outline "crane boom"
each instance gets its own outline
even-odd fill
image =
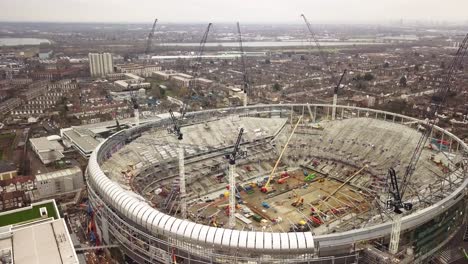
[[[409,166],[406,168],[402,183],[401,190],[401,198],[403,198],[408,183],[415,170],[417,164],[421,155],[423,149],[433,129],[435,122],[430,122],[430,119],[435,117],[436,114],[444,103],[450,90],[451,85],[454,71],[459,69],[464,58],[467,52],[468,44],[468,33],[464,39],[457,52],[448,70],[445,75],[442,84],[438,90],[441,97],[441,100],[434,105],[436,106],[432,108],[428,116],[429,124],[429,129],[426,129],[422,135],[419,140],[416,148],[410,160]]]
[[[334,90],[334,94],[337,94],[339,90],[341,84],[343,80],[345,75],[346,75],[347,71],[347,69],[345,69],[342,74],[339,81],[336,86]]]
[[[301,16],[306,24],[306,25],[311,36],[319,52],[319,55],[321,59],[326,66],[328,71],[330,68],[330,64],[322,49],[320,44],[316,36],[316,35],[312,29],[312,27],[308,20],[304,14],[301,14]]]
[[[406,208],[409,203],[405,204],[402,202],[405,192],[410,181],[425,145],[426,145],[427,141],[431,134],[436,122],[435,120],[431,121],[436,115],[440,108],[445,102],[450,89],[454,72],[459,69],[468,49],[468,34],[466,34],[456,54],[444,76],[443,80],[439,89],[436,90],[440,98],[436,103],[434,99],[435,106],[431,108],[427,116],[425,124],[426,128],[419,139],[408,165],[406,168],[399,187],[399,189],[395,174],[392,168],[389,171],[389,176],[392,181],[392,187],[393,191],[389,191],[394,197],[393,201],[390,201],[390,205],[395,207],[395,212],[399,211],[399,208],[405,207]]]
[[[234,165],[236,161],[236,159],[240,157],[241,156],[245,155],[244,151],[240,151],[240,147],[242,136],[244,132],[244,130],[245,129],[241,128],[238,135],[237,139],[232,152],[226,156],[229,160],[230,165]]]
[[[246,71],[246,67],[244,53],[242,41],[242,36],[239,22],[237,22],[237,26],[239,41],[239,47],[241,54],[241,62],[243,78],[243,89],[244,93],[247,93],[249,88],[249,83],[248,76]]]
[[[302,116],[299,116],[298,120],[291,133],[277,160],[269,176],[267,181],[264,186],[263,189],[266,190],[268,189],[271,181],[284,153],[297,128],[302,119]]]
[[[155,30],[158,19],[156,18],[154,21],[152,28],[152,29],[149,33],[147,39],[146,47],[145,52],[145,54],[149,54],[151,49],[152,42],[154,37]]]
[[[197,63],[201,63],[202,56],[204,52],[205,48],[205,43],[206,45],[208,35],[211,27],[212,25],[212,23],[209,23],[200,42],[200,43],[197,55]]]
[[[197,80],[199,73],[200,68],[203,54],[204,52],[207,39],[212,23],[209,23],[202,37],[197,54],[196,60],[192,70],[193,70],[194,75],[194,79],[191,86],[193,91],[197,93],[196,89],[198,84]]]

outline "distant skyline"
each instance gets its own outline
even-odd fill
[[[401,20],[408,21],[468,21],[466,13],[468,6],[468,0],[321,0],[178,0],[168,1],[152,0],[1,0],[0,5],[0,21],[11,22],[116,22],[149,23],[157,17],[161,23],[206,22],[227,22],[240,21],[244,23],[301,23],[300,14],[304,13],[312,22],[331,23],[378,23]]]

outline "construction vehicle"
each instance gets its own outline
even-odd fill
[[[449,95],[452,84],[452,81],[454,73],[462,68],[462,63],[468,49],[468,34],[466,34],[454,58],[446,71],[439,88],[434,93],[432,100],[434,106],[430,108],[426,117],[426,121],[422,124],[425,129],[423,130],[409,163],[406,167],[400,183],[398,181],[397,175],[393,167],[389,168],[387,177],[390,182],[389,193],[389,198],[386,205],[388,209],[392,209],[395,214],[391,233],[389,249],[391,254],[397,254],[399,249],[399,243],[400,239],[402,215],[403,213],[402,209],[408,210],[412,210],[412,203],[408,202],[404,202],[404,195],[413,175],[419,160],[428,140],[432,134],[437,118],[437,114]]]
[[[323,223],[318,217],[312,216],[310,218],[312,221],[313,226],[316,227],[317,227],[323,224]]]
[[[253,216],[252,214],[252,219],[256,221],[257,222],[261,222],[262,219],[264,219],[260,216],[256,214],[254,214]]]
[[[288,176],[284,177],[281,177],[277,182],[278,184],[282,184],[286,182],[290,177]]]
[[[307,181],[312,181],[316,176],[316,174],[312,173],[311,173],[307,175],[304,180]]]
[[[446,72],[440,87],[435,93],[441,99],[437,102],[433,96],[433,102],[435,106],[430,109],[431,110],[428,114],[425,125],[427,129],[424,129],[410,160],[409,164],[406,168],[400,185],[397,180],[395,169],[390,168],[388,174],[388,178],[390,178],[391,186],[389,193],[392,198],[388,200],[387,207],[392,207],[395,213],[400,214],[402,213],[401,208],[410,209],[413,207],[406,203],[402,202],[408,184],[411,180],[412,175],[413,175],[422,152],[432,132],[435,125],[435,120],[431,121],[431,119],[435,118],[440,108],[445,102],[451,87],[454,72],[459,70],[462,65],[462,62],[467,52],[468,46],[468,35],[467,33],[455,56],[450,66]],[[437,142],[443,145],[444,141]]]
[[[298,120],[291,133],[286,143],[281,152],[279,157],[276,162],[269,176],[267,181],[263,187],[261,188],[261,192],[265,193],[269,193],[273,191],[274,190],[270,185],[276,170],[287,147],[298,126],[302,119],[302,116],[299,116]]]
[[[295,207],[299,207],[299,206],[303,205],[304,201],[304,198],[299,196],[291,205]]]

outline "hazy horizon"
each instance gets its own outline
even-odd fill
[[[252,23],[297,24],[302,22],[299,14],[303,13],[313,22],[334,24],[347,23],[365,24],[374,23],[385,23],[402,20],[408,22],[467,22],[468,18],[465,13],[468,8],[468,1],[456,0],[345,0],[292,0],[288,1],[270,0],[184,0],[184,4],[176,1],[132,0],[17,0],[0,3],[0,22],[7,22],[95,23],[149,23],[157,17],[161,23],[202,23],[207,22],[228,23],[234,21],[241,21],[245,23]]]

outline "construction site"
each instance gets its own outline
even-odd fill
[[[242,93],[243,107],[235,107],[187,112],[188,105],[183,102],[179,113],[169,110],[169,115],[156,121],[139,123],[139,104],[133,99],[134,126],[119,131],[102,142],[91,155],[87,172],[90,202],[95,211],[96,241],[120,245],[126,257],[140,263],[360,263],[424,263],[453,238],[466,222],[467,145],[452,133],[438,126],[438,115],[451,89],[453,74],[460,69],[468,46],[467,34],[441,82],[423,120],[387,111],[337,104],[342,81],[347,73],[346,68],[333,91],[333,104],[258,104],[254,102],[242,55]],[[306,17],[302,15],[327,69],[330,65],[325,57]],[[203,35],[198,54],[201,58],[211,22]],[[201,91],[195,78],[189,87],[194,94]],[[240,27],[237,23],[240,51],[242,47]],[[200,63],[196,63],[194,72],[198,72]]]
[[[376,261],[389,261],[396,258],[410,263],[416,259],[423,259],[451,236],[447,230],[458,230],[462,223],[466,204],[463,191],[466,186],[464,158],[465,144],[447,131],[435,127],[428,142],[423,149],[417,166],[407,189],[404,214],[396,214],[391,204],[391,183],[387,172],[389,165],[402,172],[412,155],[424,128],[416,119],[382,111],[353,107],[322,105],[268,105],[174,114],[169,118],[131,128],[113,135],[102,144],[91,158],[88,170],[91,202],[100,209],[96,216],[98,231],[106,243],[132,243],[131,258],[152,261],[157,257],[182,260],[192,263],[222,262],[234,258],[241,262],[242,256],[260,263],[271,263],[273,259],[312,263],[315,259],[323,261],[332,257],[336,263],[354,263],[359,258],[379,256]],[[392,225],[400,215],[400,219],[401,231],[393,254],[391,242]],[[148,250],[162,243],[173,250],[162,249],[165,253]],[[138,232],[148,237],[134,244]],[[444,224],[428,227],[423,226],[432,221]],[[200,243],[205,244],[207,248],[200,248]],[[142,252],[135,250],[141,245]]]

